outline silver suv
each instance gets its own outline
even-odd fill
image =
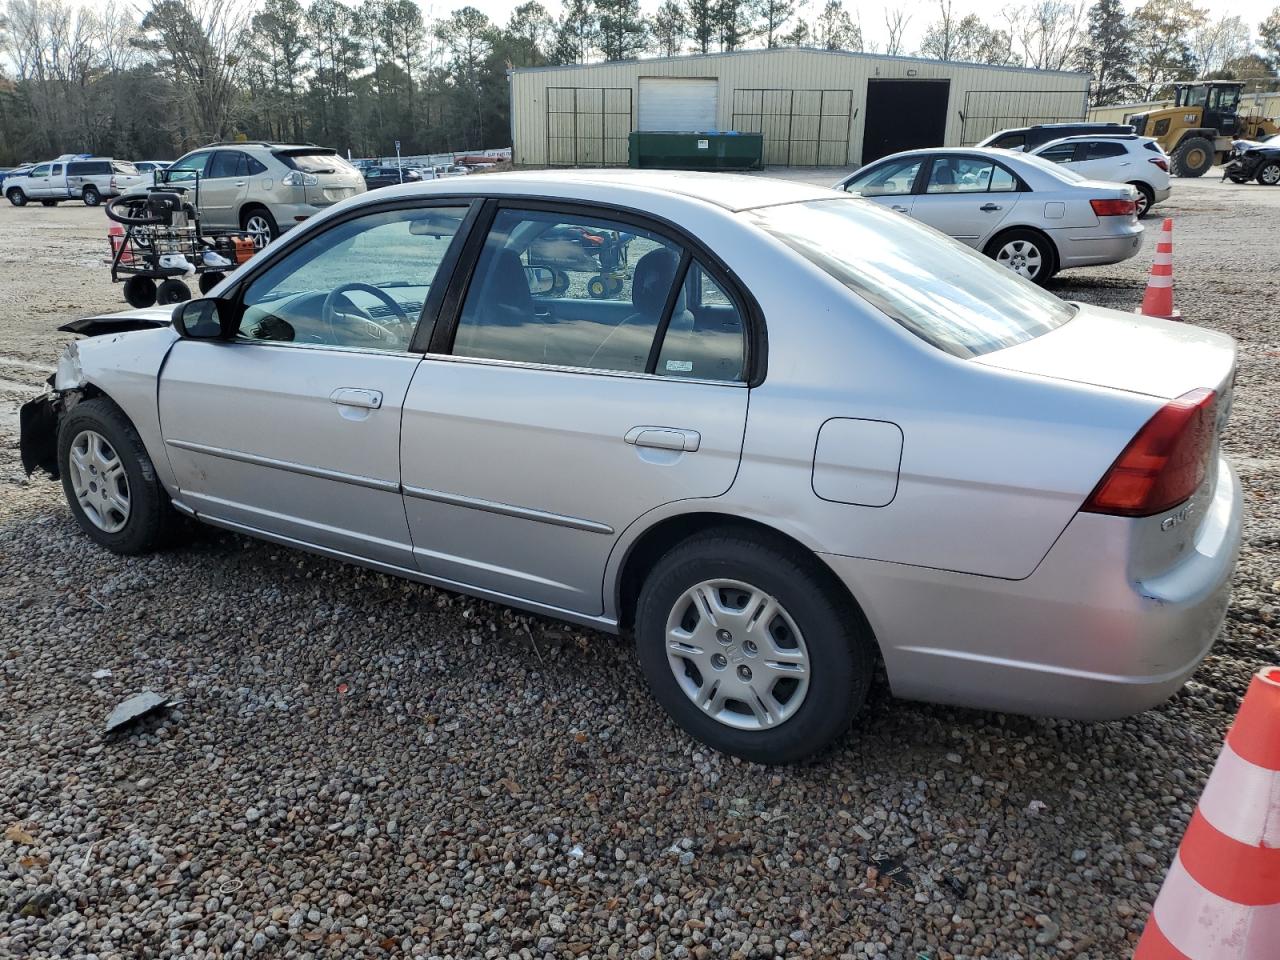
[[[158,174],[159,182],[176,186],[189,185],[195,194],[203,228],[215,230],[243,230],[251,234],[259,247],[334,203],[367,190],[364,180],[358,171],[332,149],[309,144],[288,144],[264,142],[213,143],[187,153]],[[145,193],[150,182],[126,190],[126,195]]]

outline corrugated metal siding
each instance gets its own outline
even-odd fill
[[[829,164],[859,163],[868,79],[949,79],[951,84],[945,142],[950,145],[976,142],[999,126],[1084,118],[1087,79],[1083,74],[1005,68],[881,56],[795,49],[778,49],[513,71],[511,77],[513,159],[518,165],[537,166],[575,162],[563,139],[553,144],[554,157],[548,155],[548,129],[554,137],[571,126],[569,119],[559,112],[548,113],[548,100],[567,102],[564,89],[572,88],[619,91],[610,95],[617,104],[625,103],[625,90],[631,90],[631,126],[634,130],[640,77],[682,77],[716,79],[720,85],[717,110],[719,130],[734,129],[735,104],[742,109],[750,98],[787,97],[798,118],[792,130],[813,128],[818,146],[797,152]],[[583,147],[576,162],[586,166],[602,149]],[[608,124],[615,133],[625,125],[625,115],[613,115]],[[771,124],[769,115],[755,119],[756,129]],[[777,151],[766,162],[787,162]],[[607,143],[604,151],[616,157],[616,145]]]

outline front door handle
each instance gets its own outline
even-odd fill
[[[637,426],[630,429],[623,438],[625,442],[636,446],[688,452],[698,451],[700,444],[700,434],[695,430],[657,426]]]
[[[377,409],[381,407],[383,396],[381,391],[363,388],[337,388],[330,394],[330,401],[338,405],[371,409]]]
[[[909,212],[909,208],[905,206],[895,204],[890,208],[896,212],[905,213]]]
[[[994,203],[988,202],[980,207],[979,209],[984,212],[992,212],[1001,210],[1003,207]]]

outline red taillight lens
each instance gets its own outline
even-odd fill
[[[1161,170],[1166,172],[1170,169],[1166,159],[1160,158],[1150,158],[1149,162],[1155,165]]]
[[[1130,442],[1093,491],[1081,509],[1086,512],[1135,517],[1143,517],[1163,512],[1190,498],[1204,480],[1213,446],[1216,391],[1200,387],[1168,403],[1147,422]]]
[[[1136,214],[1136,202],[1132,200],[1112,199],[1092,199],[1090,203],[1096,216],[1123,216]]]

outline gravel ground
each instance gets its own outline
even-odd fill
[[[214,531],[161,556],[129,560],[103,552],[77,533],[57,484],[23,477],[16,448],[16,403],[36,391],[66,337],[53,328],[70,317],[124,304],[102,265],[106,224],[100,209],[0,209],[0,782],[0,957],[318,956],[602,957],[1120,958],[1130,953],[1252,671],[1280,658],[1277,607],[1280,328],[1272,273],[1280,190],[1205,181],[1181,181],[1159,213],[1175,217],[1178,303],[1187,318],[1238,337],[1242,360],[1228,450],[1241,472],[1250,515],[1225,633],[1192,681],[1167,705],[1126,721],[1088,725],[894,702],[880,685],[841,748],[810,765],[776,771],[712,755],[678,732],[646,695],[631,649],[615,639]],[[1138,258],[1118,266],[1069,272],[1055,287],[1061,295],[1131,310],[1139,301],[1159,219]],[[147,687],[180,698],[180,706],[122,739],[104,740],[103,721],[115,703]]]

